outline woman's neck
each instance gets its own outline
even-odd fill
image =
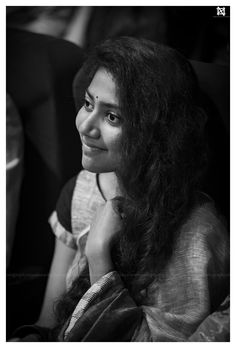
[[[116,196],[120,195],[120,193],[117,176],[116,175],[114,172],[110,172],[106,173],[102,173],[98,174],[98,180],[100,188],[106,200],[109,200],[115,197]]]

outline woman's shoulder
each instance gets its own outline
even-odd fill
[[[223,235],[227,235],[228,236],[226,220],[217,208],[212,198],[205,194],[201,193],[200,197],[192,209],[186,221],[187,226],[191,226],[190,231],[192,230],[196,234],[196,230],[200,233],[209,235],[211,233],[219,233]]]
[[[96,174],[83,170],[68,180],[62,189],[56,204],[56,209],[50,216],[49,220],[55,235],[59,236],[64,235],[67,239],[71,239],[70,235],[72,234],[76,239],[88,232],[91,221],[98,206],[104,202],[101,194],[98,188],[97,183]]]
[[[95,173],[92,173],[85,170],[82,170],[77,177],[72,197],[71,206],[71,221],[73,233],[80,235],[83,231],[88,229],[92,219],[99,205],[103,204],[104,200],[98,187],[97,182],[97,177]]]
[[[85,170],[81,170],[79,173],[69,179],[64,185],[61,191],[59,198],[62,197],[69,197],[71,200],[75,189],[76,191],[78,188],[81,192],[83,191],[87,192],[89,186],[95,186],[96,184],[96,174]]]
[[[218,256],[219,258],[225,256],[229,253],[229,235],[225,218],[220,214],[215,205],[213,200],[208,196],[203,196],[198,201],[192,209],[190,213],[185,222],[181,228],[178,237],[179,244],[186,250],[186,253],[193,255],[204,253],[204,250],[208,252],[208,251]]]
[[[58,204],[62,204],[63,206],[67,205],[65,206],[71,207],[71,203],[74,195],[78,195],[81,197],[85,196],[86,197],[88,196],[91,191],[91,189],[95,188],[96,186],[96,174],[89,172],[85,170],[81,170],[78,174],[69,179],[63,187],[60,194],[58,201]]]
[[[87,171],[83,170],[76,175],[71,178],[66,182],[61,191],[58,199],[56,205],[56,211],[58,218],[59,222],[64,226],[65,226],[68,231],[72,231],[71,222],[71,211],[73,200],[79,200],[83,202],[90,199],[91,193],[91,189],[95,192],[96,180],[96,175]]]

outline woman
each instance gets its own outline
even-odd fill
[[[206,166],[206,157],[204,127],[206,119],[198,104],[198,88],[196,78],[188,61],[173,49],[144,40],[124,37],[105,41],[91,53],[82,70],[87,79],[83,104],[76,117],[76,124],[82,143],[82,163],[84,170],[66,184],[58,201],[57,207],[50,220],[54,233],[58,237],[42,311],[36,326],[22,328],[15,334],[27,340],[92,341],[184,341],[189,340],[200,324],[220,305],[228,291],[228,243],[227,234],[210,198],[201,191],[201,184]]]

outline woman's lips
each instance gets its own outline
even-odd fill
[[[86,144],[83,140],[82,142],[82,145],[84,153],[87,154],[94,153],[98,153],[102,151],[106,151],[106,150],[101,148],[94,145],[90,145]]]

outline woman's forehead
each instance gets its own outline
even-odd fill
[[[104,68],[99,68],[95,74],[90,84],[87,89],[89,93],[93,98],[105,103],[110,103],[118,106],[119,104],[119,100],[117,90],[117,85],[111,73],[109,72]]]

